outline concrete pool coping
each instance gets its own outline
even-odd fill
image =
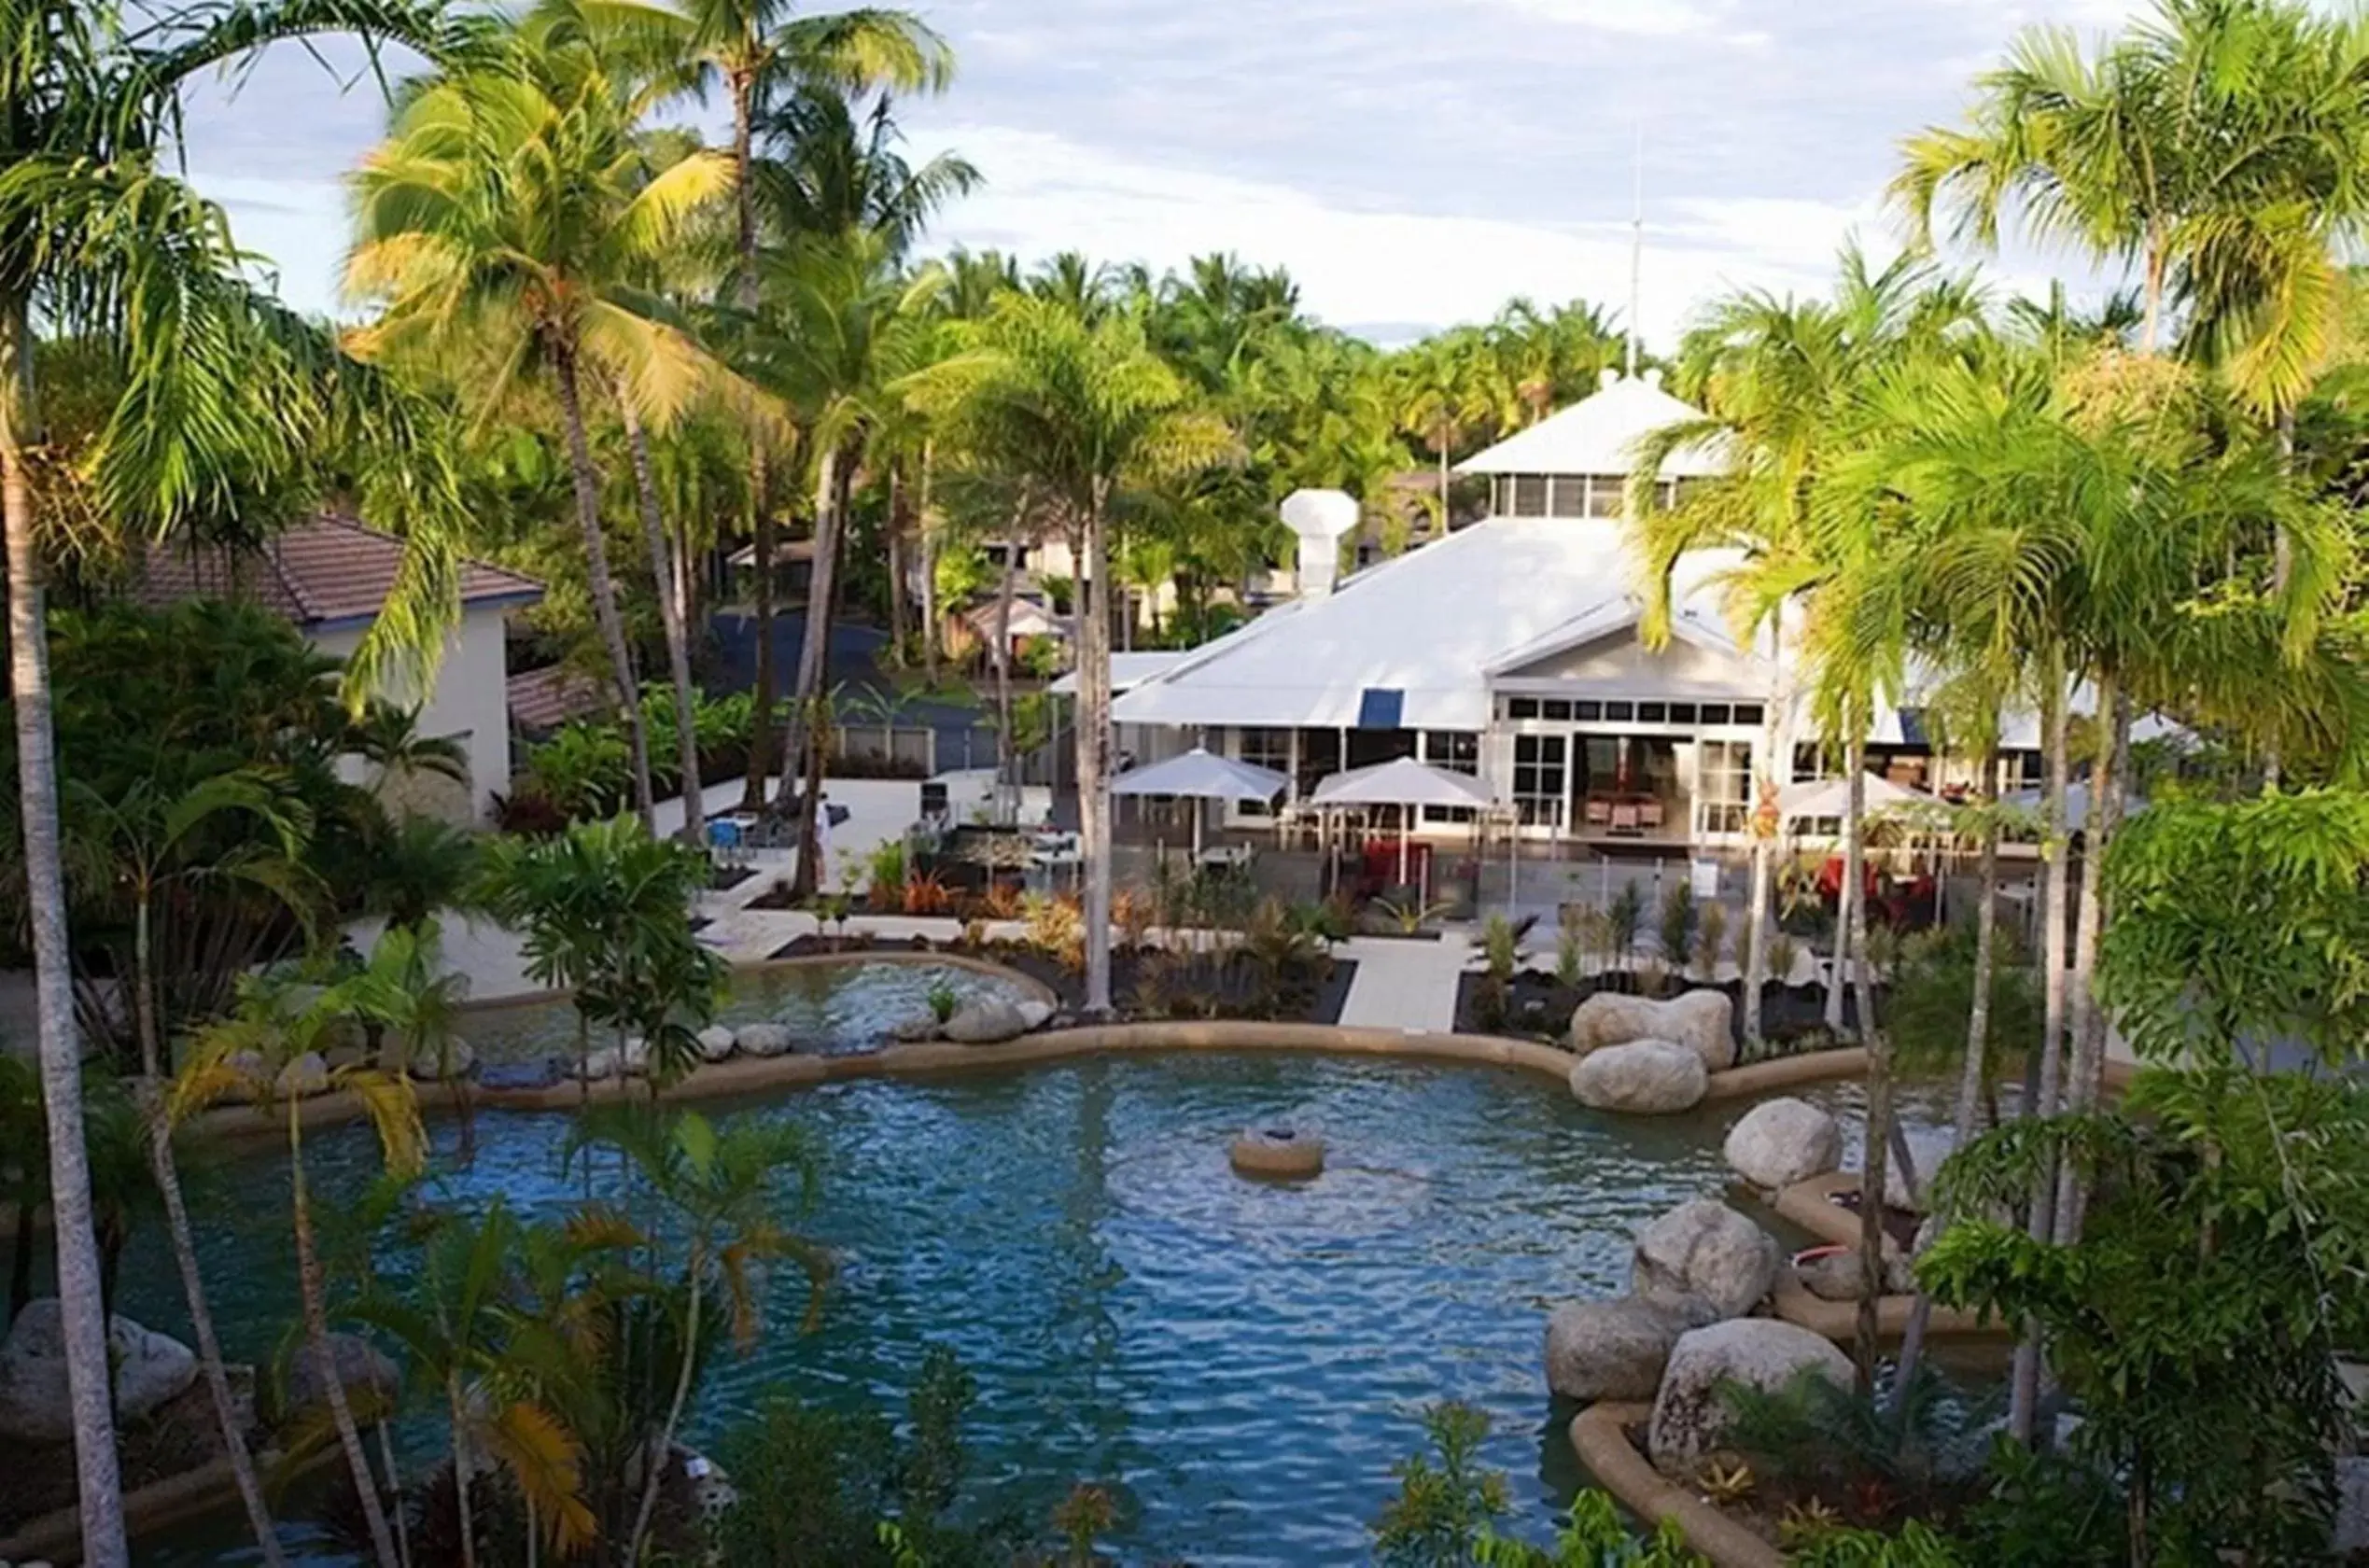
[[[1784,1568],[1784,1554],[1706,1501],[1662,1477],[1629,1439],[1626,1427],[1650,1418],[1652,1406],[1642,1403],[1596,1403],[1578,1414],[1567,1428],[1570,1446],[1585,1469],[1633,1514],[1651,1523],[1668,1519],[1675,1524],[1690,1548],[1709,1560],[1716,1568]]]

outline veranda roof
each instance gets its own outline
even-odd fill
[[[1175,757],[1121,774],[1112,782],[1112,792],[1116,795],[1164,796],[1238,801],[1273,801],[1290,783],[1284,774],[1216,754],[1198,746]]]
[[[1424,764],[1407,757],[1336,774],[1320,780],[1310,797],[1318,806],[1398,805],[1405,806],[1486,807],[1493,803],[1488,791],[1476,777]]]
[[[1457,466],[1458,472],[1471,474],[1626,475],[1633,471],[1636,444],[1647,435],[1673,425],[1702,420],[1703,413],[1661,388],[1657,372],[1643,377],[1611,379],[1601,390],[1490,447]],[[1705,478],[1724,471],[1723,455],[1715,444],[1701,444],[1672,453],[1660,469],[1663,478]]]

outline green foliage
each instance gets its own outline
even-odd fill
[[[902,838],[883,840],[874,847],[866,859],[870,888],[876,899],[899,897],[907,880],[907,861],[906,846]]]
[[[1698,917],[1693,962],[1697,973],[1706,980],[1716,980],[1718,965],[1725,952],[1727,932],[1727,910],[1724,904],[1713,902],[1701,906]]]
[[[1955,922],[1909,939],[1897,970],[1886,1016],[1900,1071],[1909,1074],[1935,1072],[1964,1061],[1974,986],[1975,933],[1970,925]],[[2036,973],[2020,951],[2012,931],[1996,927],[1984,1078],[1992,1081],[2000,1057],[2038,1043],[2043,1028],[2042,1003]]]
[[[2101,1474],[2124,1477],[2125,1512],[2172,1561],[2232,1547],[2306,1556],[2324,1547],[2333,1505],[2327,1454],[2345,1428],[2329,1357],[2335,1348],[2369,1342],[2369,1295],[2336,1284],[2369,1270],[2369,1097],[2349,1083],[2209,1066],[2143,1071],[2120,1106],[2098,1114],[2014,1121],[1977,1140],[1941,1168],[1937,1197],[1954,1221],[1919,1263],[1919,1278],[1941,1303],[2037,1321],[2056,1375],[2083,1413],[2070,1452]],[[2060,1158],[2070,1161],[2095,1193],[2078,1242],[2055,1247],[1999,1221]]]
[[[1482,942],[1487,975],[1501,985],[1511,982],[1520,959],[1520,941],[1512,921],[1503,915],[1492,915],[1483,925]]]
[[[2225,805],[2196,799],[2163,799],[2122,826],[2107,857],[2108,892],[2116,912],[2100,953],[2098,988],[2132,1045],[2148,1060],[2170,1063],[2193,1053],[2206,1061],[2227,1063],[2264,1039],[2293,1040],[2331,1061],[2359,1057],[2369,1036],[2369,895],[2362,888],[2369,862],[2369,795],[2345,791],[2306,791]]]
[[[1665,889],[1659,913],[1657,931],[1663,963],[1674,971],[1682,970],[1690,959],[1701,914],[1689,880],[1680,879]]]
[[[1480,1467],[1477,1453],[1490,1428],[1488,1415],[1475,1407],[1451,1401],[1430,1406],[1423,1417],[1431,1453],[1412,1456],[1392,1467],[1401,1488],[1373,1526],[1377,1568],[1462,1568],[1472,1562],[1486,1534],[1510,1510],[1509,1491],[1503,1475]]]
[[[1605,907],[1606,942],[1610,957],[1617,961],[1625,960],[1634,954],[1646,917],[1646,896],[1640,885],[1633,879],[1626,880]]]
[[[1798,1568],[1970,1568],[1975,1561],[2039,1561],[2035,1559],[1969,1558],[1960,1547],[1918,1521],[1911,1520],[1897,1534],[1845,1529],[1820,1535],[1791,1553],[1787,1561]]]
[[[1955,1399],[1927,1365],[1905,1391],[1890,1386],[1871,1393],[1841,1385],[1807,1368],[1775,1391],[1732,1381],[1718,1391],[1733,1413],[1730,1445],[1749,1458],[1763,1474],[1818,1499],[1843,1518],[1868,1527],[1941,1517],[1973,1490],[1987,1448],[1990,1410],[1983,1400]]]
[[[960,1428],[974,1396],[974,1381],[948,1349],[933,1346],[925,1352],[902,1430],[878,1412],[844,1413],[806,1404],[785,1393],[764,1398],[756,1414],[726,1434],[718,1452],[739,1498],[715,1531],[722,1561],[759,1563],[827,1563],[847,1568],[899,1568],[907,1561],[926,1561],[933,1568],[965,1568],[1009,1561],[1011,1526],[971,1530],[947,1520],[960,1498],[965,1465]]]
[[[950,986],[941,982],[931,987],[927,995],[927,1003],[933,1018],[941,1027],[951,1017],[960,1005],[960,994]]]
[[[629,742],[621,729],[610,723],[578,720],[563,725],[546,740],[528,749],[525,764],[527,778],[535,792],[571,818],[597,818],[612,815],[629,802],[632,786]]]

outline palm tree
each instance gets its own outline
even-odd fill
[[[0,517],[6,535],[10,669],[59,1280],[74,1408],[82,1556],[101,1568],[119,1568],[127,1555],[105,1369],[106,1335],[90,1202],[69,960],[45,627],[26,449],[43,439],[35,371],[36,313],[119,348],[119,327],[137,316],[147,331],[91,469],[122,520],[168,521],[189,509],[192,489],[229,463],[263,461],[283,448],[268,441],[220,446],[240,382],[262,362],[223,352],[241,331],[256,331],[280,351],[322,341],[281,314],[255,310],[218,213],[156,171],[156,150],[176,130],[177,88],[193,74],[277,39],[326,29],[404,37],[436,53],[466,40],[429,7],[371,1],[240,7],[131,38],[114,4],[26,0],[0,18]],[[442,626],[432,613],[407,623],[419,652],[441,645]],[[422,541],[438,532],[423,516]]]
[[[1194,407],[1184,383],[1152,352],[1140,321],[1114,313],[1092,321],[1075,303],[1058,298],[1013,296],[1000,301],[981,323],[973,351],[917,375],[911,385],[925,405],[943,409],[974,460],[1024,485],[1067,532],[1083,569],[1078,584],[1079,693],[1076,754],[1086,876],[1086,1011],[1100,1015],[1110,1009],[1111,819],[1107,790],[1110,768],[1110,522],[1123,492],[1215,466],[1238,449],[1225,422]]]
[[[384,306],[359,341],[366,354],[464,343],[497,354],[498,368],[480,399],[495,407],[522,374],[538,363],[550,374],[563,427],[593,601],[632,755],[637,805],[647,827],[655,823],[647,744],[637,699],[638,687],[609,565],[584,399],[586,376],[620,386],[639,415],[671,415],[712,375],[713,363],[683,330],[664,320],[637,285],[680,237],[697,209],[728,189],[731,165],[721,155],[700,150],[654,171],[636,131],[634,105],[609,74],[597,50],[560,16],[545,14],[510,36],[498,65],[471,65],[436,79],[407,103],[392,135],[355,175],[357,241],[347,265],[348,294]]]
[[[438,1213],[422,1253],[422,1267],[400,1291],[377,1280],[350,1309],[352,1315],[394,1336],[408,1352],[410,1376],[443,1400],[449,1428],[462,1562],[473,1568],[479,1558],[470,1484],[479,1453],[501,1463],[515,1479],[536,1533],[563,1559],[591,1540],[596,1521],[582,1494],[582,1447],[556,1412],[526,1387],[509,1353],[524,1314],[517,1286],[518,1260],[528,1245],[527,1234],[499,1196],[481,1218]]]
[[[584,16],[649,70],[660,88],[701,94],[720,86],[729,102],[732,123],[729,180],[734,208],[732,304],[744,326],[757,321],[761,225],[754,166],[759,113],[801,86],[820,85],[854,92],[884,89],[941,91],[952,77],[952,55],[942,40],[914,15],[877,7],[800,17],[789,0],[685,0],[676,8],[639,0],[573,0]],[[775,525],[769,472],[778,456],[770,426],[750,404],[750,495],[756,570],[756,721],[744,805],[760,806],[772,747],[776,685],[772,642]]]
[[[251,977],[243,982],[236,1014],[204,1030],[171,1091],[172,1114],[178,1120],[233,1093],[282,1113],[290,1169],[291,1216],[303,1322],[309,1351],[322,1368],[332,1366],[325,1289],[304,1156],[302,1099],[287,1089],[292,1071],[311,1058],[322,1062],[342,1033],[356,1020],[383,1021],[400,1007],[394,977],[375,960],[370,969],[336,983],[313,988],[286,979]],[[370,1117],[385,1166],[398,1176],[415,1173],[425,1162],[426,1136],[409,1081],[358,1064],[326,1070],[331,1088],[352,1094]],[[357,1492],[380,1568],[399,1568],[400,1555],[350,1403],[338,1378],[323,1379],[331,1419]]]
[[[787,1257],[809,1276],[808,1323],[815,1321],[831,1265],[821,1249],[783,1228],[777,1220],[787,1197],[799,1212],[811,1207],[818,1167],[805,1130],[793,1124],[742,1118],[720,1129],[695,1113],[663,1120],[647,1108],[622,1106],[587,1119],[571,1149],[605,1143],[625,1155],[641,1182],[680,1217],[686,1230],[680,1324],[680,1360],[663,1426],[649,1444],[643,1486],[623,1561],[641,1561],[664,1471],[689,1399],[700,1352],[699,1335],[708,1291],[716,1290],[727,1305],[734,1337],[745,1348],[757,1337],[763,1265]],[[795,1176],[799,1187],[793,1197],[782,1191],[785,1179]]]

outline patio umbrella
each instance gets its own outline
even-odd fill
[[[1847,814],[1848,779],[1840,777],[1795,784],[1779,791],[1780,811],[1787,821],[1801,818],[1841,818]],[[1869,774],[1865,782],[1864,805],[1867,812],[1933,803],[1934,796],[1893,782],[1880,775]]]
[[[1110,785],[1114,795],[1148,796],[1271,802],[1290,782],[1279,772],[1215,754],[1199,746],[1178,756],[1122,774]],[[1193,824],[1193,852],[1197,862],[1202,847],[1201,813],[1196,808]]]
[[[1483,809],[1494,804],[1487,789],[1474,777],[1424,764],[1409,758],[1401,759],[1332,775],[1319,781],[1311,794],[1311,803],[1323,808],[1389,805],[1402,812],[1399,849],[1399,880],[1404,885],[1407,868],[1407,810],[1430,805]]]
[[[2068,783],[2066,794],[2066,828],[2068,833],[2085,833],[2089,821],[2092,793],[2091,781],[2084,779]],[[2010,792],[2000,797],[2003,804],[2039,815],[2045,810],[2045,792],[2043,789],[2030,789]],[[2124,791],[2123,810],[2125,817],[2145,809],[2148,803],[2144,797],[2131,791]]]

